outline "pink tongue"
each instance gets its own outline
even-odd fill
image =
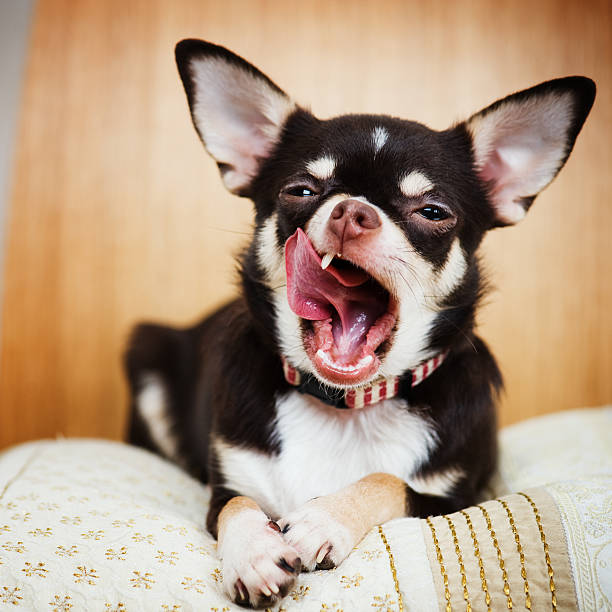
[[[336,348],[345,358],[359,358],[360,354],[354,354],[365,340],[368,331],[374,323],[386,310],[386,302],[369,288],[362,287],[370,277],[363,271],[357,269],[341,270],[330,265],[326,270],[321,270],[321,260],[304,232],[299,228],[285,243],[285,256],[287,279],[287,294],[290,307],[300,317],[308,320],[317,321],[331,319]],[[339,321],[334,317],[335,311],[339,314]]]

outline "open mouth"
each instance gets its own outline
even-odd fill
[[[356,385],[367,381],[377,372],[380,365],[380,353],[391,336],[396,320],[396,303],[388,291],[368,272],[348,261],[326,254],[322,257],[317,253],[309,239],[299,228],[287,241],[285,247],[285,258],[287,277],[287,291],[289,306],[305,322],[304,347],[318,373],[325,379],[332,383],[345,386]]]

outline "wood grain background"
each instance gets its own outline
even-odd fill
[[[611,89],[612,27],[609,1],[501,1],[363,2],[288,0],[277,1],[41,0],[36,11],[22,105],[7,243],[0,363],[0,445],[55,434],[120,438],[125,427],[126,391],[119,360],[130,325],[143,318],[188,324],[235,293],[232,255],[244,243],[252,222],[250,204],[223,191],[214,163],[205,155],[192,128],[173,59],[173,45],[182,37],[200,37],[228,46],[252,61],[297,99],[323,117],[348,112],[383,112],[419,120],[440,129],[508,93],[560,75],[585,74],[598,81],[598,99],[567,166],[518,227],[492,232],[482,250],[496,288],[481,315],[481,331],[500,360],[508,388],[501,407],[501,424],[561,409],[612,401],[612,314]]]

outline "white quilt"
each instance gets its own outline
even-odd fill
[[[221,587],[222,576],[214,542],[204,525],[210,491],[169,463],[142,450],[119,443],[99,440],[59,440],[28,443],[0,453],[0,609],[66,611],[225,611],[242,609],[226,600]],[[502,495],[523,487],[545,485],[559,506],[571,552],[578,601],[582,610],[612,610],[612,408],[561,413],[525,422],[500,432],[501,464],[490,495]],[[398,610],[400,588],[404,609],[419,611],[439,609],[419,519],[399,519],[372,530],[338,569],[301,574],[295,587],[275,609],[324,612],[364,610],[383,611]],[[396,577],[391,570],[389,551],[395,561]]]

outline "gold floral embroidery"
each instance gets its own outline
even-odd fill
[[[15,587],[11,588],[7,586],[3,586],[0,592],[0,603],[3,603],[15,605],[19,605],[19,601],[23,599],[20,594],[21,590],[19,587]]]
[[[141,542],[145,542],[151,545],[155,544],[154,543],[154,538],[153,534],[149,534],[145,535],[139,532],[138,532],[133,535],[131,539],[136,542],[141,543]]]
[[[108,560],[126,560],[127,551],[127,547],[123,546],[116,551],[112,548],[106,549],[105,555]]]
[[[382,551],[380,550],[376,550],[372,551],[368,550],[366,550],[362,552],[362,558],[367,561],[373,561],[381,557],[382,555]]]
[[[166,524],[162,531],[168,532],[170,533],[175,532],[182,536],[186,536],[188,532],[186,527],[182,526],[176,527],[170,524]]]
[[[15,545],[10,541],[6,541],[1,547],[8,552],[24,553],[27,549],[22,541],[18,541]]]
[[[176,565],[176,561],[178,560],[178,552],[172,552],[166,553],[158,549],[158,553],[155,558],[161,563],[167,563],[171,565]]]
[[[96,541],[98,541],[104,537],[104,530],[100,529],[101,530],[90,530],[81,534],[82,539],[92,539]]]
[[[22,513],[16,513],[12,516],[11,517],[12,520],[17,521],[22,520],[20,521],[26,522],[30,520],[31,520],[31,513],[29,512],[24,512]]]
[[[124,603],[120,602],[115,606],[113,605],[115,604],[107,603],[106,602],[105,607],[107,611],[108,612],[127,612],[127,610]]]
[[[4,526],[0,526],[0,534],[5,533],[7,533],[11,531],[11,528],[7,525],[2,525]]]
[[[102,512],[98,510],[94,509],[88,511],[88,513],[92,516],[98,516],[106,518],[106,517],[110,516],[110,512],[108,511]]]
[[[92,568],[88,568],[85,566],[77,566],[77,571],[72,574],[75,578],[75,583],[86,583],[90,585],[95,585],[96,581],[99,577],[96,570]]]
[[[10,501],[5,504],[4,503],[4,508],[8,510],[13,510],[17,508],[18,507],[16,503],[12,501]],[[2,504],[0,504],[0,507],[2,507]]]
[[[384,597],[380,596],[374,596],[373,602],[371,603],[371,607],[382,612],[395,612],[391,606],[397,605],[396,601],[392,597],[391,595],[387,594]]]
[[[42,528],[37,528],[27,532],[31,535],[35,537],[49,537],[53,535],[53,530],[49,527],[48,527],[43,530]]]
[[[354,575],[349,577],[344,575],[341,578],[340,582],[343,586],[343,588],[348,589],[354,587],[359,587],[362,580],[363,580],[363,576],[359,574]]]
[[[298,601],[304,598],[307,594],[311,587],[303,585],[299,585],[301,586],[297,587],[290,592],[289,595],[294,601]]]
[[[152,574],[149,572],[142,574],[138,571],[131,572],[136,576],[130,580],[133,588],[139,588],[143,587],[148,590],[152,588],[151,585],[156,582],[152,577]]]
[[[65,515],[64,515],[61,520],[60,522],[63,524],[70,524],[76,526],[80,525],[82,522],[82,518],[79,516],[69,517]]]
[[[68,612],[73,606],[70,595],[63,595],[65,596],[58,595],[54,595],[54,602],[49,602],[49,604],[52,608],[52,612]]]
[[[84,496],[82,497],[78,497],[73,495],[68,498],[68,501],[72,503],[78,503],[83,504],[89,501],[89,498]]]
[[[57,503],[45,502],[40,502],[38,506],[38,510],[41,511],[54,511],[58,509],[59,509],[59,505]]]
[[[203,556],[209,556],[209,551],[203,546],[197,546],[197,547],[192,543],[190,542],[185,545],[186,549],[191,552],[196,552]]]
[[[216,581],[214,582],[220,583],[224,580],[223,579],[222,573],[220,568],[215,568],[211,574],[209,575]]]
[[[40,562],[34,567],[30,562],[26,562],[24,567],[21,571],[25,573],[25,575],[29,577],[34,576],[42,577],[44,578],[48,572],[48,570],[44,568],[45,564],[44,562]]]
[[[71,557],[79,552],[77,546],[73,545],[68,548],[60,545],[56,548],[55,554],[61,557]]]
[[[181,583],[186,591],[195,590],[197,593],[202,594],[204,593],[205,584],[203,580],[199,579],[194,579],[190,577],[185,577]]]
[[[230,608],[228,607],[224,607],[221,609],[220,609],[217,607],[211,607],[210,610],[210,612],[230,612]],[[282,608],[277,611],[279,612],[287,612]]]
[[[177,612],[181,609],[181,605],[179,604],[173,604],[171,608],[169,604],[162,604],[161,608],[163,612]],[[226,609],[229,610],[229,608]]]
[[[135,526],[135,521],[132,517],[131,519],[125,520],[114,520],[112,523],[113,527],[117,528],[122,527],[127,527],[131,528]]]
[[[344,612],[342,608],[340,608],[338,603],[336,602],[333,603],[329,605],[325,603],[323,603],[321,607],[320,612]]]

